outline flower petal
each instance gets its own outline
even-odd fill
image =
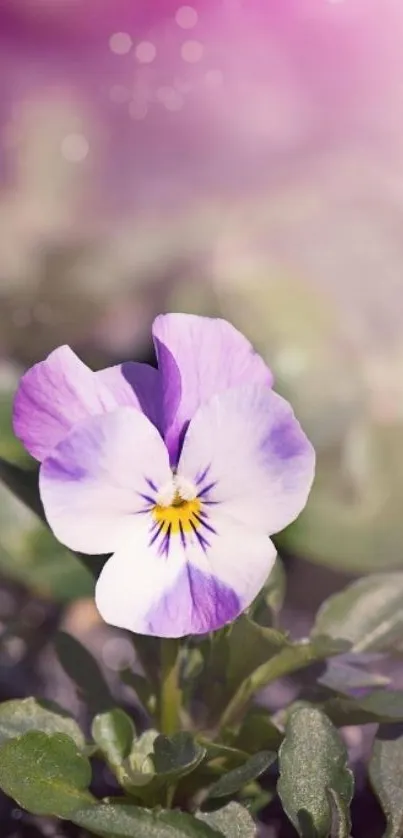
[[[90,415],[100,413],[116,407],[116,401],[107,388],[75,354],[68,346],[61,346],[50,354],[46,360],[37,364],[27,371],[21,380],[15,397],[13,413],[13,423],[16,436],[21,440],[28,451],[39,460],[44,459],[73,426]]]
[[[132,405],[146,413],[156,425],[159,421],[159,372],[146,364],[127,363],[95,373],[82,362],[68,346],[62,346],[55,350],[43,361],[30,368],[21,379],[14,403],[13,417],[14,431],[29,452],[41,462],[76,424],[89,416],[113,410],[120,406]]]
[[[314,477],[315,457],[314,449],[303,432],[289,404],[269,388],[257,384],[227,391],[214,397],[197,412],[187,431],[178,468],[178,474],[194,480],[199,489],[199,497],[208,504],[216,506],[224,513],[249,526],[271,534],[279,531],[294,520],[305,506]]]
[[[112,412],[87,419],[75,428],[58,445],[40,467],[40,493],[49,525],[59,540],[71,549],[91,554],[100,554],[114,551],[119,545],[135,514],[154,504],[157,487],[166,484],[171,478],[167,449],[157,430],[142,413],[133,408],[125,407]]]
[[[160,390],[160,373],[148,364],[133,362],[126,362],[99,371],[94,374],[108,389],[114,396],[118,406],[131,406],[136,407],[142,411],[156,427],[160,427],[161,423]]]
[[[184,433],[188,423],[198,408],[215,394],[232,387],[248,383],[257,383],[272,386],[272,374],[260,356],[256,353],[248,340],[230,324],[224,320],[181,314],[168,314],[157,317],[153,325],[153,334],[162,380],[164,411],[164,431],[172,462],[177,462]]]
[[[274,546],[265,535],[253,533],[223,516],[215,521],[218,528],[207,549],[202,548],[196,536],[187,534],[185,546],[177,535],[171,538],[168,554],[162,555],[150,540],[149,526],[144,515],[136,521],[127,537],[127,543],[108,560],[101,573],[96,588],[96,603],[102,617],[110,624],[139,633],[167,637],[178,637],[194,634],[203,634],[216,630],[234,619],[246,608],[259,592],[273,565],[276,553]]]

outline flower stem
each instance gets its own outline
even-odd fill
[[[160,729],[163,734],[170,736],[178,730],[179,726],[179,717],[181,702],[181,693],[178,682],[179,676],[179,659],[180,645],[178,639],[161,639],[161,679],[159,712],[160,724]]]

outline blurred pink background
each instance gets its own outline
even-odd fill
[[[20,456],[9,434],[11,395],[20,371],[62,342],[68,342],[94,365],[148,355],[151,320],[161,310],[182,310],[225,316],[247,333],[274,369],[279,389],[290,397],[319,454],[317,486],[307,511],[286,543],[313,560],[356,571],[402,565],[403,423],[403,7],[400,0],[202,0],[187,4],[170,0],[5,0],[0,5],[0,350],[6,421],[0,440],[0,453]]]

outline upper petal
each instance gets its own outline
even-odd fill
[[[177,637],[214,631],[233,620],[251,603],[263,585],[274,563],[276,551],[269,539],[260,533],[251,532],[230,519],[218,516],[212,521],[214,532],[208,531],[210,541],[202,546],[195,533],[186,533],[185,537],[171,536],[168,550],[161,550],[151,531],[147,515],[134,521],[125,543],[104,566],[96,587],[96,605],[106,622],[138,633],[155,635],[161,637]]]
[[[305,506],[314,477],[315,459],[314,449],[302,430],[289,404],[272,390],[257,384],[229,390],[214,397],[196,413],[187,431],[178,467],[178,473],[196,482],[202,500],[237,520],[269,534],[277,532],[293,521]]]
[[[184,431],[198,408],[215,394],[232,387],[249,383],[272,385],[273,377],[262,358],[256,353],[248,340],[228,322],[224,320],[183,314],[168,314],[157,317],[153,325],[153,335],[157,353],[159,368],[161,372],[164,408],[164,431],[172,462],[177,462]]]
[[[95,373],[82,362],[68,346],[62,346],[55,350],[42,362],[36,364],[23,375],[15,397],[13,415],[14,432],[31,454],[41,462],[77,423],[90,416],[113,410],[118,406],[131,405],[145,412],[158,425],[159,407],[159,377],[157,371],[146,365],[127,363]]]
[[[167,448],[157,430],[140,411],[127,407],[87,419],[74,428],[56,447],[42,465],[40,471],[40,493],[49,525],[59,540],[71,549],[90,554],[100,554],[114,551],[119,546],[136,513],[155,502],[155,495],[158,487],[167,483],[171,478]]]
[[[124,406],[133,406],[139,408],[150,420],[156,427],[160,427],[161,423],[160,386],[160,372],[148,364],[135,362],[126,362],[99,371],[94,374],[108,389],[114,395],[117,405]]]

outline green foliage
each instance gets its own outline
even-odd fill
[[[274,566],[263,589],[249,610],[250,616],[259,624],[276,627],[278,617],[284,602],[286,591],[286,573],[281,559],[277,556]]]
[[[403,720],[403,691],[393,690],[384,691],[376,690],[369,693],[364,697],[335,696],[325,701],[322,707],[334,724],[340,727],[348,725],[362,725],[374,723],[398,721]]]
[[[351,821],[349,808],[344,799],[332,788],[327,789],[328,799],[331,811],[331,823],[330,838],[350,838]]]
[[[369,766],[369,774],[372,786],[380,802],[387,819],[388,827],[384,838],[400,838],[403,830],[403,724],[381,725],[378,729],[374,742],[372,754]]]
[[[104,712],[112,707],[114,702],[107,684],[99,666],[89,651],[73,636],[64,632],[58,632],[55,638],[55,648],[59,661],[66,673],[75,684],[79,695],[87,704],[92,713]]]
[[[205,748],[196,743],[191,734],[186,732],[180,732],[170,737],[160,735],[155,739],[153,752],[151,756],[155,771],[158,775],[168,777],[178,777],[183,776],[196,768],[204,758],[206,753]]]
[[[341,592],[333,596],[323,604],[317,616],[313,633],[313,637],[324,634],[334,639],[343,639],[349,642],[355,651],[384,651],[395,647],[401,638],[403,631],[403,573],[382,573],[358,580]]]
[[[267,751],[265,752],[259,752],[250,757],[244,764],[223,775],[219,780],[210,787],[209,794],[210,798],[228,797],[234,795],[247,784],[259,777],[274,763],[277,758],[277,754]]]
[[[39,471],[38,467],[30,468],[24,468],[0,458],[0,479],[8,488],[12,493],[16,497],[42,520],[45,521],[45,516],[39,493],[38,482]]]
[[[0,786],[6,794],[13,797],[22,807],[35,814],[54,815],[64,818],[69,817],[76,808],[93,803],[93,798],[87,790],[91,780],[91,770],[89,761],[78,749],[74,741],[64,733],[50,734],[32,730],[16,738],[11,739],[3,743],[0,748]]]
[[[233,745],[249,753],[256,753],[263,747],[270,750],[278,750],[283,738],[283,733],[275,724],[270,717],[267,711],[257,707],[252,707],[243,720],[234,738]]]
[[[78,640],[62,631],[55,638],[56,654],[93,719],[88,742],[74,719],[57,706],[31,699],[6,702],[0,706],[0,787],[31,813],[67,818],[90,833],[108,838],[256,838],[256,816],[275,797],[275,781],[284,810],[302,838],[350,838],[350,804],[353,792],[353,777],[347,765],[346,751],[337,727],[380,723],[370,763],[370,778],[389,823],[385,838],[398,838],[403,826],[402,755],[403,691],[387,688],[389,681],[372,667],[377,655],[403,649],[403,574],[382,572],[353,583],[321,605],[310,638],[294,639],[280,629],[286,582],[283,564],[278,559],[268,582],[247,613],[215,634],[171,644],[170,675],[174,682],[166,693],[162,689],[167,657],[157,637],[133,636],[142,675],[124,669],[120,680],[133,689],[149,718],[147,727],[139,736],[129,714],[118,707],[98,663]],[[64,553],[24,506],[40,514],[35,474],[0,462],[0,476],[14,494],[2,489],[18,508],[29,548],[13,547],[12,533],[7,527],[8,513],[0,507],[0,570],[5,555],[24,552],[28,577],[50,594],[62,598],[93,590],[93,581],[80,566],[81,581],[59,567]],[[305,669],[304,686],[294,703],[273,713],[253,703],[262,688]],[[106,762],[120,786],[120,797],[97,801],[89,791],[92,756]],[[167,736],[175,726],[165,724],[166,718],[179,722],[180,732]],[[177,702],[167,715],[161,712],[165,700]]]
[[[69,736],[75,743],[79,750],[83,750],[85,745],[85,739],[77,723],[64,710],[53,703],[37,700],[33,698],[21,699],[7,701],[0,704],[0,745],[8,739],[12,739],[24,733],[31,731],[42,732],[48,734],[63,733]]]
[[[93,576],[73,554],[59,544],[53,535],[24,504],[4,486],[0,482],[0,571],[4,576],[26,585],[37,594],[43,597],[63,601],[67,601],[79,597],[92,596],[94,588]]]
[[[226,838],[256,838],[257,832],[256,825],[247,810],[236,801],[232,801],[222,808],[211,812],[201,812],[197,813],[197,817],[212,828],[217,830]]]
[[[76,811],[72,817],[74,823],[103,838],[143,838],[222,838],[223,834],[207,824],[187,814],[178,812],[152,811],[131,805],[119,804],[101,804]]]
[[[92,725],[92,734],[94,741],[110,765],[115,766],[119,766],[129,755],[131,751],[135,734],[135,730],[134,725],[131,719],[124,711],[119,708],[114,708],[113,710],[99,714],[94,719]]]
[[[348,808],[352,798],[354,782],[352,773],[347,767],[347,756],[346,751],[337,731],[326,716],[316,708],[307,706],[298,709],[290,715],[286,728],[285,737],[279,751],[280,776],[278,790],[283,806],[288,816],[302,838],[328,838],[331,829],[333,812],[329,797],[336,802],[337,811],[342,811],[345,822],[348,823]]]
[[[246,615],[242,615],[236,622],[214,635],[205,651],[205,666],[201,673],[202,698],[205,702],[215,713],[224,708],[236,690],[258,667],[274,657],[283,649],[290,647],[290,642],[285,634],[272,628],[263,627]]]
[[[277,679],[324,659],[328,656],[334,655],[346,648],[344,641],[337,641],[319,635],[310,641],[292,642],[285,642],[280,650],[259,666],[246,678],[239,684],[221,717],[221,726],[224,728],[235,723],[253,696],[266,685]]]
[[[197,743],[189,732],[180,732],[170,737],[160,734],[156,731],[148,730],[134,741],[127,759],[113,766],[117,777],[122,786],[130,793],[149,801],[155,801],[158,797],[161,789],[168,787],[195,770],[203,760],[206,754],[205,748]]]
[[[351,655],[348,660],[341,658],[334,658],[328,661],[325,672],[318,678],[318,684],[337,692],[348,693],[353,690],[386,686],[390,683],[390,679],[378,673],[369,671],[363,668],[364,662],[359,656]]]

